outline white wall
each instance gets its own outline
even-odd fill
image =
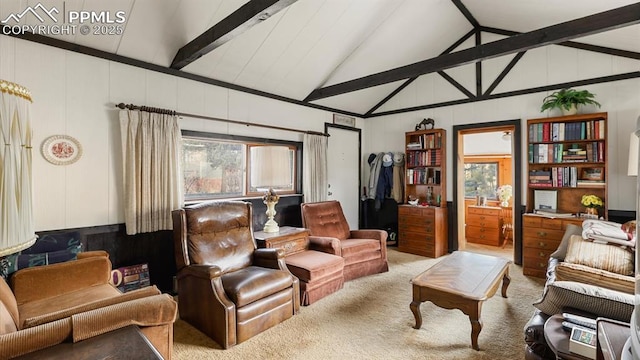
[[[437,128],[447,129],[447,169],[451,175],[455,163],[452,145],[452,127],[456,125],[518,119],[522,120],[523,144],[526,144],[526,119],[559,116],[559,112],[541,113],[540,107],[547,92],[519,96],[371,118],[366,119],[363,134],[363,155],[380,151],[403,151],[404,133],[411,130],[424,118],[433,118]],[[640,79],[635,79],[577,87],[581,89],[587,89],[596,94],[596,100],[602,104],[602,108],[586,107],[585,112],[608,111],[608,157],[609,161],[608,208],[618,210],[635,210],[635,196],[628,195],[635,193],[635,177],[626,176],[628,156],[629,134],[635,127],[636,120],[640,114]],[[550,46],[528,51],[493,93],[497,93],[520,89],[629,72],[640,70],[640,61],[627,59],[557,46]],[[378,111],[385,111],[463,98],[462,94],[438,75],[430,74],[418,78]],[[487,88],[510,60],[500,58],[483,63],[483,88]],[[446,71],[475,93],[474,83],[463,80],[474,79],[474,72],[467,66]],[[447,176],[447,194],[453,194],[453,176]],[[363,179],[368,179],[368,169],[363,169]],[[526,147],[522,148],[522,158],[527,159]],[[526,179],[526,164],[524,164],[522,177]]]
[[[122,203],[120,135],[116,104],[121,102],[175,109],[181,112],[323,132],[325,122],[332,122],[332,113],[225,89],[0,35],[0,78],[18,83],[30,89],[34,99],[31,111],[34,127],[34,180],[36,231],[120,223],[124,222]],[[427,117],[436,119],[436,126],[447,130],[448,154],[452,154],[451,143],[452,125],[514,119],[521,119],[525,130],[526,119],[547,116],[538,112],[544,94],[540,93],[362,120],[357,118],[357,126],[363,128],[363,182],[368,180],[367,154],[383,151],[404,151],[404,132],[413,130],[416,123]],[[626,177],[629,134],[640,112],[640,78],[584,87],[595,93],[603,111],[609,112],[609,209],[635,210],[634,197],[627,196],[635,190],[635,178]],[[574,80],[581,77],[600,76],[640,70],[640,62],[571,49],[549,47],[528,52],[495,92]],[[402,106],[415,106],[460,96],[457,90],[436,76],[417,79],[381,110],[387,110]],[[243,126],[199,119],[183,118],[180,125],[183,129],[301,141],[302,135],[298,133]],[[69,135],[79,140],[83,147],[83,157],[77,162],[67,166],[51,165],[41,155],[39,146],[46,137],[62,134]],[[484,65],[483,74],[498,74],[505,63],[497,59]],[[454,69],[449,72],[454,77],[468,76],[469,69]],[[452,176],[447,181],[448,193],[452,195]],[[450,155],[446,161],[449,172],[454,163]],[[490,78],[484,81],[485,87],[492,82]]]
[[[117,104],[121,102],[172,109],[185,113],[324,132],[324,122],[332,122],[332,113],[230,90],[67,51],[5,36],[0,36],[0,78],[21,84],[30,90],[34,100],[31,110],[34,132],[34,152],[33,163],[36,231],[123,223],[121,146]],[[297,141],[303,141],[301,133],[246,126],[192,118],[181,118],[180,123],[181,129]],[[80,141],[84,153],[77,163],[65,166],[57,166],[49,163],[41,156],[40,145],[48,136],[62,134],[71,136]],[[362,126],[362,119],[357,119],[357,127]]]

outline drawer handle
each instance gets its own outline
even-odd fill
[[[539,246],[542,247],[546,247],[546,243],[542,242],[539,242]]]
[[[478,217],[482,220],[483,220],[486,218],[483,216]]]
[[[293,249],[294,245],[293,243],[287,243],[284,245],[284,249],[288,251],[289,250]]]
[[[486,237],[483,235],[481,235],[480,238],[483,239]]]
[[[539,232],[537,233],[539,236],[543,236],[543,237],[547,235],[547,233],[545,232]]]
[[[483,228],[482,228],[478,231],[483,232],[486,230]]]
[[[545,253],[541,252],[539,254],[540,257],[545,257]]]
[[[541,268],[545,268],[547,265],[548,264],[543,263],[539,263],[539,267]]]

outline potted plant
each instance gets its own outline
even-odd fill
[[[593,194],[584,194],[581,199],[581,203],[586,209],[586,214],[594,216],[597,218],[599,214],[598,209],[604,206],[604,204],[601,198]]]
[[[577,105],[595,105],[598,107],[602,106],[594,99],[595,95],[587,90],[577,90],[569,88],[567,89],[562,89],[551,94],[545,97],[541,108],[541,112],[551,109],[557,108],[561,109],[564,115],[572,115],[577,113]]]

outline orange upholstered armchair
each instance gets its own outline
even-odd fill
[[[178,305],[180,318],[188,322],[220,344],[225,349],[242,342],[263,331],[291,317],[299,311],[299,280],[290,273],[284,261],[284,251],[280,249],[257,249],[252,230],[252,208],[250,203],[235,201],[208,202],[173,211],[173,225],[178,287]]]
[[[130,325],[138,325],[145,336],[165,359],[171,359],[173,344],[173,326],[177,313],[177,305],[171,296],[162,293],[154,286],[123,293],[109,283],[111,264],[105,251],[95,251],[78,254],[78,260],[23,269],[14,273],[10,279],[11,287],[0,277],[0,359],[10,358],[53,346],[65,342],[77,342]]]
[[[373,229],[361,230],[350,230],[339,201],[327,201],[312,203],[302,203],[301,208],[303,226],[310,230],[310,249],[333,247],[333,253],[343,257],[345,261],[344,268],[344,275],[345,281],[364,276],[388,271],[386,242],[387,236],[386,231]]]

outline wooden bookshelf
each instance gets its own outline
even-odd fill
[[[528,164],[526,193],[526,212],[523,216],[523,274],[542,278],[546,276],[549,256],[558,248],[567,226],[571,224],[580,226],[583,220],[579,215],[585,213],[585,208],[581,203],[582,196],[586,194],[594,194],[604,201],[604,206],[599,211],[599,216],[607,218],[607,193],[608,171],[607,138],[607,113],[588,114],[528,120]],[[543,217],[533,214],[536,207],[536,195],[540,203],[543,194],[537,191],[546,191],[546,194],[554,194],[552,203],[558,213]],[[550,218],[560,214],[567,217]]]
[[[446,207],[446,131],[442,129],[427,130],[410,132],[405,133],[406,138],[405,159],[406,163],[405,168],[405,203],[407,203],[410,196],[418,198],[420,203],[426,203],[432,206]]]
[[[398,251],[436,258],[447,253],[447,241],[446,176],[446,133],[444,129],[432,129],[405,133],[405,195],[404,202],[408,203],[410,198],[418,199],[419,205],[400,205],[398,209]]]
[[[582,196],[586,194],[594,194],[604,201],[604,206],[599,211],[599,216],[607,218],[608,159],[607,150],[607,113],[586,114],[528,120],[528,149],[527,194],[526,213],[532,213],[535,209],[537,190],[547,190],[557,193],[556,208],[558,212],[579,214],[585,212],[585,208],[581,203]]]

